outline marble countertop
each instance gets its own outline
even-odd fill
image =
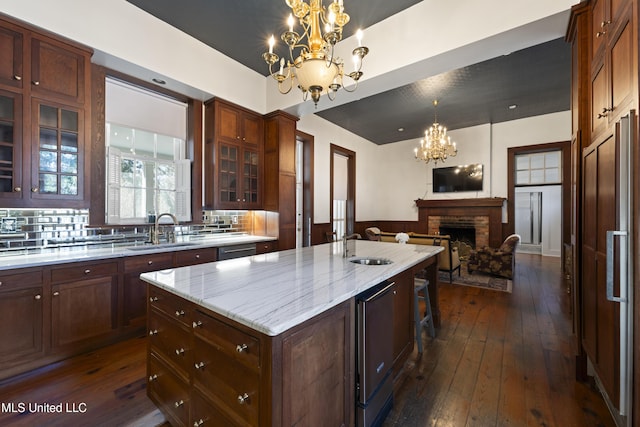
[[[346,258],[342,257],[342,242],[337,242],[211,263],[141,274],[143,280],[194,302],[210,310],[270,336],[275,336],[323,312],[393,276],[439,253],[444,248],[437,246],[402,244],[357,240],[354,257]],[[381,257],[394,261],[386,265],[362,265],[350,262],[350,258]]]
[[[209,236],[198,235],[178,236],[176,244],[144,245],[137,245],[133,244],[125,245],[121,243],[110,244],[62,247],[53,249],[44,249],[31,253],[16,255],[0,256],[0,271],[10,269],[32,267],[73,262],[99,260],[156,253],[169,252],[202,248],[219,247],[247,243],[254,243],[277,240],[273,237],[231,234],[227,235],[222,234]]]

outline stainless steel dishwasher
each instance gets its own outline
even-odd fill
[[[240,244],[236,245],[224,246],[218,248],[218,255],[217,260],[224,260],[248,256],[256,254],[256,246],[254,242],[250,244]]]
[[[356,313],[357,317],[356,374],[356,425],[360,427],[378,426],[382,424],[393,404],[393,391],[392,376],[390,372],[393,361],[393,322],[394,290],[395,282],[386,281],[357,296]]]

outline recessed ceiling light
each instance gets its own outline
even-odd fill
[[[165,83],[166,85],[166,81],[158,78],[153,78],[152,81],[158,84],[164,85]]]
[[[513,110],[517,108],[517,104],[512,104],[507,107],[511,110]]]

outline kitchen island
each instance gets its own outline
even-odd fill
[[[399,373],[413,345],[413,277],[424,268],[435,284],[439,247],[363,241],[355,241],[355,255],[343,258],[341,242],[142,274],[141,278],[149,283],[149,320],[148,393],[173,425],[353,425],[355,409],[354,347],[355,343],[355,296],[389,279],[394,286],[394,374]],[[386,258],[392,262],[384,265],[363,265],[350,261],[364,257]],[[433,304],[437,305],[437,295],[432,295]]]

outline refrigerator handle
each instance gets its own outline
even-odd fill
[[[613,246],[614,236],[620,236],[626,239],[628,235],[628,231],[622,231],[616,230],[614,231],[610,230],[606,232],[606,299],[613,302],[627,302],[626,298],[614,296],[614,251]],[[620,271],[620,287],[626,286],[626,271]],[[622,259],[626,259],[626,254],[620,254]],[[623,269],[626,265],[625,263],[621,263],[621,270]]]

